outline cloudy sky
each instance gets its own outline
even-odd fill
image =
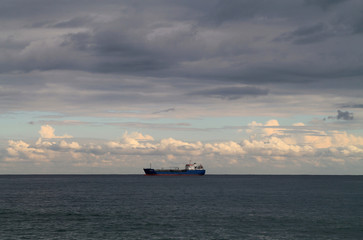
[[[287,0],[265,1],[261,0],[141,1],[92,0],[52,1],[0,0],[0,174],[27,173],[139,173],[151,163],[156,167],[182,166],[189,161],[203,163],[208,173],[223,174],[363,174],[363,0]]]

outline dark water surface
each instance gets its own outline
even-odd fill
[[[200,177],[151,177],[139,175],[34,175],[10,176],[2,175],[0,179],[0,239],[363,239],[363,176],[309,176],[211,175]]]

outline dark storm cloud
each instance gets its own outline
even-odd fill
[[[343,120],[352,120],[354,119],[353,115],[354,114],[347,111],[343,111],[339,110],[336,112],[338,112],[337,119],[340,120],[340,119]]]

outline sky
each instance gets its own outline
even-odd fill
[[[43,0],[0,0],[0,174],[143,174],[142,167],[181,167],[190,162],[202,163],[209,174],[363,174],[363,0],[222,0],[174,1],[166,0],[134,1],[98,0],[47,1]]]

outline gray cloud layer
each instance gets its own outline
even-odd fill
[[[247,96],[270,97],[287,95],[333,93],[354,106],[360,106],[361,97],[349,97],[363,87],[361,79],[363,75],[363,50],[360,46],[363,39],[363,2],[356,0],[316,1],[310,0],[290,1],[286,0],[272,1],[161,1],[71,1],[53,2],[38,0],[27,5],[27,1],[12,0],[0,2],[1,35],[0,40],[0,97],[3,108],[23,108],[31,102],[40,108],[46,98],[47,104],[59,102],[84,106],[88,104],[143,103],[179,102],[188,103],[198,100],[214,98],[228,100],[240,100]],[[346,102],[335,102],[342,105]]]

